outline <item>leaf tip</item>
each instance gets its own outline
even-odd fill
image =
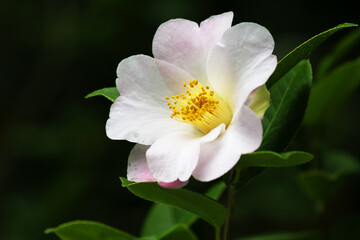
[[[129,181],[127,178],[123,177],[119,177],[120,180],[122,184],[121,183],[122,187],[128,187],[134,184],[134,182]]]
[[[358,24],[353,23],[349,23],[345,22],[347,23],[343,23],[336,26],[336,28],[343,27],[358,27]]]
[[[91,97],[93,97],[92,93],[87,94],[84,98],[87,99]]]
[[[44,230],[44,233],[47,234],[54,233],[55,232],[55,228],[48,228]]]
[[[120,95],[120,94],[116,87],[107,87],[105,88],[99,89],[92,92],[86,95],[85,98],[86,99],[97,96],[102,96],[106,98],[112,102],[116,102],[115,101]]]

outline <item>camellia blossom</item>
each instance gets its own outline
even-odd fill
[[[126,140],[137,143],[129,154],[127,179],[131,181],[140,182],[157,181],[162,187],[175,188],[185,185],[191,176],[200,181],[211,181],[225,174],[239,161],[241,155],[253,152],[260,146],[262,139],[262,127],[261,120],[269,104],[270,95],[264,84],[273,72],[277,63],[276,57],[272,54],[274,47],[274,40],[267,29],[255,23],[241,23],[231,27],[233,12],[229,12],[211,17],[199,24],[183,19],[174,19],[161,24],[155,34],[152,47],[154,58],[143,55],[135,55],[121,61],[117,69],[116,85],[121,95],[111,106],[109,118],[106,125],[106,131],[109,138],[119,140]]]

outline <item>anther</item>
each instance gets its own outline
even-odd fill
[[[193,124],[199,128],[202,132],[207,133],[212,129],[222,123],[229,124],[232,115],[225,103],[219,100],[215,94],[208,85],[204,86],[196,80],[192,80],[187,83],[183,81],[183,85],[186,89],[186,94],[181,93],[181,94],[172,96],[170,97],[166,96],[165,99],[170,100],[167,104],[172,111],[172,113],[170,117],[182,122],[189,123]],[[225,112],[222,111],[225,109]]]

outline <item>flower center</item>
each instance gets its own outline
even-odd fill
[[[226,102],[219,96],[215,94],[215,92],[211,90],[209,86],[204,86],[196,80],[191,80],[188,84],[184,82],[183,85],[186,89],[186,94],[182,94],[170,97],[166,96],[165,99],[169,101],[167,104],[173,111],[170,117],[182,122],[193,124],[204,133],[206,134],[219,125],[223,123],[227,126],[230,124],[232,117],[232,113]]]

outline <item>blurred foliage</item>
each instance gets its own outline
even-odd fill
[[[114,87],[116,65],[124,58],[139,53],[151,55],[151,41],[157,26],[168,19],[180,17],[199,22],[211,15],[231,10],[235,12],[234,23],[253,21],[266,26],[274,36],[276,44],[276,54],[280,58],[309,37],[342,22],[358,22],[358,10],[345,2],[317,1],[274,2],[262,0],[257,2],[244,2],[175,0],[171,1],[90,0],[60,1],[48,0],[30,1],[0,1],[0,27],[2,35],[0,39],[1,100],[0,149],[0,239],[13,240],[57,239],[55,235],[44,235],[44,229],[74,219],[96,220],[124,230],[138,236],[150,203],[134,196],[121,186],[118,176],[126,176],[127,156],[133,144],[122,141],[109,141],[104,130],[110,105],[106,99],[83,99],[87,93],[105,86]],[[315,162],[301,168],[271,169],[266,171],[238,193],[231,229],[234,237],[271,232],[300,232],[304,230],[318,228],[320,219],[327,219],[321,228],[329,234],[331,239],[359,239],[360,211],[360,178],[358,172],[346,169],[358,169],[360,151],[358,146],[360,133],[359,90],[353,90],[327,121],[315,127],[310,125],[303,127],[288,150],[296,149],[312,152],[315,156]],[[328,41],[311,55],[314,70],[315,82],[327,76],[339,66],[360,56],[359,45],[356,35],[349,37],[342,46],[349,49],[336,50],[345,32]],[[297,175],[317,170],[329,174],[337,174],[334,169],[343,169],[341,187],[326,198],[321,211],[299,184]],[[198,222],[191,228],[203,239],[211,239],[212,232],[206,223]],[[208,185],[192,181],[187,187],[202,191]],[[334,53],[328,63],[322,62],[334,46]],[[351,165],[334,166],[334,159]]]
[[[62,239],[73,240],[96,240],[100,239],[113,240],[136,240],[136,238],[126,233],[103,224],[91,221],[73,221],[68,223],[61,225],[55,228],[50,228],[45,230],[45,233],[54,233]]]

